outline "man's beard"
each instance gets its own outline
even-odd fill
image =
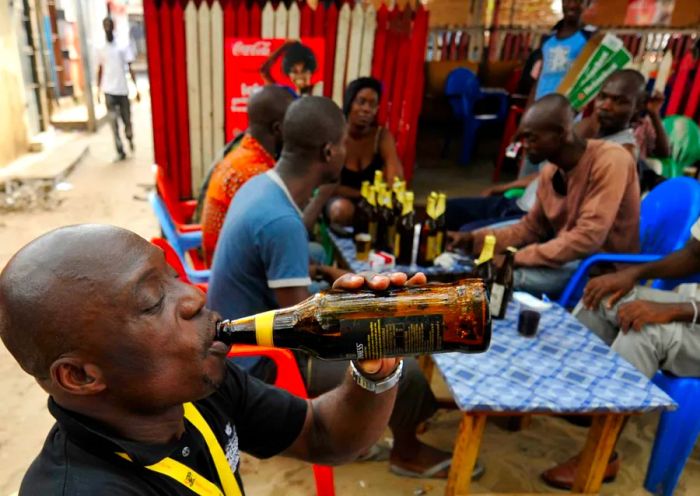
[[[106,37],[107,41],[111,43],[114,39],[114,37],[113,33],[109,32],[107,34],[106,32]]]

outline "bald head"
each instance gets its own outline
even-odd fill
[[[518,136],[522,141],[529,159],[533,163],[539,163],[545,160],[555,162],[561,158],[562,151],[576,139],[573,132],[573,126],[575,114],[574,110],[567,99],[559,94],[550,94],[536,101],[525,113],[521,121]]]
[[[642,74],[635,70],[629,69],[614,71],[604,82],[595,100],[595,116],[600,127],[599,136],[603,138],[620,132],[629,128],[634,117],[642,108],[645,101],[645,91],[646,81]]]
[[[571,127],[576,113],[567,98],[560,94],[554,93],[545,96],[536,101],[528,110],[524,115],[522,120],[523,124],[539,129],[558,127],[565,129]]]
[[[293,97],[289,90],[279,86],[273,85],[266,85],[252,95],[248,102],[248,116],[250,127],[271,128],[274,123],[281,123],[289,104],[293,101]]]
[[[619,85],[622,90],[632,96],[638,98],[645,93],[646,81],[643,75],[639,71],[632,69],[621,69],[612,73],[603,84],[603,88],[610,85]]]
[[[332,100],[324,97],[309,96],[294,101],[289,107],[285,116],[283,127],[284,150],[305,154],[314,154],[326,144],[338,144],[344,135],[345,125],[345,120],[341,110]]]
[[[102,319],[101,310],[113,304],[110,300],[110,291],[121,275],[123,269],[135,263],[146,254],[149,244],[133,232],[111,226],[93,225],[80,225],[61,228],[50,232],[29,243],[11,259],[0,275],[0,337],[25,371],[38,378],[46,378],[52,361],[63,354],[68,353],[84,345],[86,335]]]

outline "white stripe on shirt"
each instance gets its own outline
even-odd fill
[[[301,277],[297,278],[289,278],[273,280],[268,280],[267,284],[270,289],[274,289],[288,287],[297,287],[308,286],[312,283],[310,277]]]

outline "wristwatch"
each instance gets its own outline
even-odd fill
[[[401,360],[394,371],[388,376],[380,381],[376,381],[369,379],[360,372],[355,363],[355,361],[351,361],[351,371],[353,380],[357,385],[366,390],[376,394],[380,394],[385,392],[397,385],[401,377],[403,369],[403,360]]]

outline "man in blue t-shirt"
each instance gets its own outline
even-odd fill
[[[250,180],[238,191],[227,213],[214,256],[207,304],[226,318],[237,318],[299,303],[310,296],[309,255],[307,234],[301,210],[309,201],[314,190],[323,185],[337,182],[345,160],[345,122],[342,112],[331,99],[309,96],[294,102],[289,106],[283,122],[283,149],[275,168]],[[415,429],[437,411],[437,402],[415,359],[406,358],[404,362],[404,371],[399,386],[398,400],[390,424],[394,437],[394,445],[389,455],[392,471],[401,475],[446,478],[452,455],[419,442]],[[309,360],[302,356],[301,370],[305,373],[310,395],[314,396],[335,388],[347,373],[348,362]],[[254,363],[238,364],[248,367],[251,374],[269,380],[275,372],[258,359]],[[345,272],[329,267],[324,269],[329,280],[338,277]],[[367,454],[369,458],[383,455],[376,447]]]

